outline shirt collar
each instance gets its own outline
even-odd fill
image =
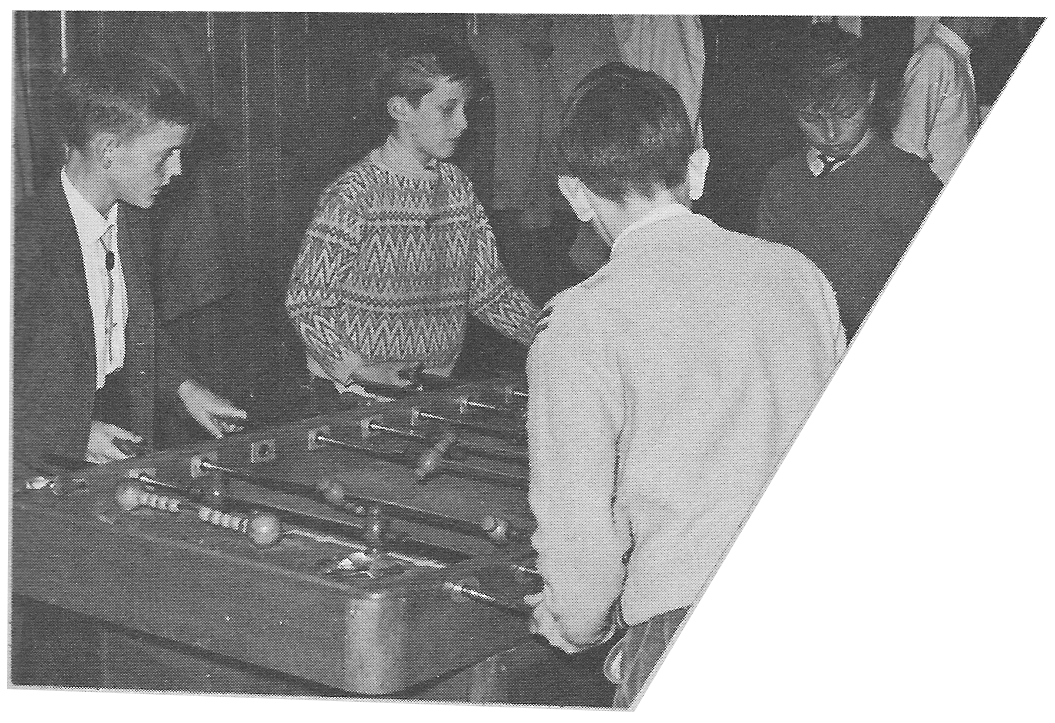
[[[118,203],[113,205],[106,216],[101,215],[95,207],[87,201],[78,189],[72,184],[64,168],[60,173],[62,185],[78,232],[79,239],[84,243],[92,243],[100,239],[109,227],[116,223],[117,217]]]
[[[847,157],[839,161],[832,166],[832,170],[839,167],[862,151],[871,141],[875,135],[873,131],[869,130],[862,138]],[[818,176],[823,169],[824,165],[822,160],[820,151],[815,147],[811,147],[808,152],[807,158],[808,165],[814,176]]]
[[[969,57],[971,52],[969,45],[955,32],[940,22],[936,22],[932,28],[932,32],[934,36],[947,45],[955,52],[964,57]]]
[[[656,208],[633,222],[617,236],[613,243],[613,254],[620,245],[624,244],[627,237],[646,226],[671,218],[692,213],[690,209],[679,203],[671,203]]]

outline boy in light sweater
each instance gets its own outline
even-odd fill
[[[614,706],[631,707],[691,606],[699,599],[834,370],[846,345],[831,287],[815,266],[792,249],[725,230],[688,209],[692,199],[701,196],[708,159],[705,149],[695,150],[694,134],[679,94],[657,75],[614,62],[589,74],[572,95],[559,140],[566,169],[558,185],[581,221],[590,221],[612,247],[611,261],[594,276],[558,295],[528,357],[529,394],[530,502],[538,524],[533,540],[545,589],[526,599],[534,608],[533,628],[561,650],[573,652],[604,642],[622,622],[630,627],[606,661],[606,673],[618,685]]]

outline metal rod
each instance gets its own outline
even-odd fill
[[[371,548],[370,544],[358,542],[347,537],[314,531],[302,525],[292,525],[284,524],[283,534],[304,537],[318,542],[363,552]],[[190,509],[197,511],[203,507],[214,509],[210,506],[201,504],[192,500],[187,490],[179,486],[160,481],[141,472],[134,477],[129,477],[147,485],[174,492],[181,498],[180,503]],[[385,553],[394,559],[423,567],[446,568],[447,564],[431,558],[385,549]],[[291,514],[301,517],[300,513],[269,505],[255,503],[235,498],[227,501],[234,507],[266,512],[287,517]],[[333,522],[342,529],[353,531],[357,534],[366,534],[365,530],[345,523]],[[442,552],[457,552],[451,549],[429,545]]]
[[[463,442],[459,439],[452,450],[453,453],[461,453],[465,455],[525,466],[529,466],[529,458],[527,453],[514,450],[493,449]]]
[[[464,474],[473,478],[521,487],[529,484],[526,476],[497,470],[493,470],[462,462],[443,460],[440,469],[451,472]],[[332,437],[324,433],[317,433],[315,437],[316,442],[354,451],[360,451],[375,455],[404,466],[416,467],[416,463],[407,459],[402,455],[390,452],[384,452],[368,446]],[[217,466],[203,459],[201,463],[201,469],[213,470],[238,475],[237,471]]]
[[[315,437],[316,442],[349,450],[368,454],[375,457],[406,466],[412,464],[403,454],[379,449],[370,445],[362,444],[332,437],[324,433],[317,433]]]
[[[519,464],[528,466],[528,456],[524,452],[509,450],[497,450],[456,439],[455,448],[472,456]],[[420,432],[379,424],[375,422],[371,422],[365,426],[371,431],[390,434],[401,438],[410,439],[424,443],[429,441],[428,437]],[[320,437],[318,441],[326,441]]]
[[[301,528],[291,528],[287,534],[303,537],[320,543],[341,546],[363,553],[370,549],[369,545],[336,536],[323,534]],[[404,554],[390,550],[384,550],[383,554],[393,559],[420,567],[425,567],[439,569],[446,569],[448,565],[439,561],[428,558]]]
[[[477,479],[505,484],[517,487],[526,487],[530,482],[526,475],[484,468],[464,462],[448,460],[443,460],[439,467],[439,472],[462,474]]]
[[[424,442],[426,439],[425,435],[421,433],[403,429],[385,426],[371,421],[367,426],[369,430],[389,434],[403,438],[412,439]]]
[[[339,502],[330,501],[338,508],[351,511],[358,515],[365,515],[370,506],[379,507],[383,512],[404,520],[432,525],[475,536],[483,536],[493,541],[497,541],[489,532],[486,520],[475,523],[428,510],[370,498],[344,494],[342,488]],[[204,459],[199,462],[203,470],[215,471],[244,479],[252,483],[288,491],[292,485],[247,471],[222,466]],[[338,440],[332,440],[340,446],[345,445]],[[309,486],[305,484],[295,485],[304,488]],[[319,441],[323,441],[323,435],[318,435]]]
[[[417,408],[411,411],[413,416],[423,419],[440,422],[488,435],[510,440],[516,443],[522,443],[525,435],[521,430],[497,427],[436,414]]]
[[[489,404],[474,401],[467,398],[461,398],[460,403],[463,407],[467,407],[500,413],[508,413],[508,409]]]
[[[451,592],[477,601],[495,607],[526,617],[531,615],[532,609],[525,604],[512,603],[500,600],[493,596],[468,586],[462,582],[447,581],[443,584],[445,589]]]

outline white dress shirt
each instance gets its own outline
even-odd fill
[[[61,175],[61,181],[77,230],[84,262],[85,276],[93,320],[96,355],[96,389],[103,388],[107,375],[123,367],[125,353],[125,328],[128,316],[127,292],[117,240],[117,226],[118,204],[113,204],[105,218],[88,202],[72,183],[63,168]],[[114,256],[114,268],[108,271],[106,267],[107,247],[103,240],[112,226],[107,242]],[[112,292],[112,328],[108,339],[106,310]]]
[[[812,174],[816,177],[820,176],[824,169],[825,164],[823,158],[827,158],[817,148],[811,147],[807,152],[807,164]],[[868,145],[874,137],[874,132],[869,130],[854,148],[848,156],[840,159],[829,168],[829,173],[838,168],[855,156],[864,148]]]
[[[683,99],[691,125],[698,136],[702,131],[699,125],[703,80],[706,61],[706,46],[701,19],[695,15],[612,15],[612,21],[623,58],[631,66],[658,74],[672,85]]]
[[[941,23],[935,23],[930,35],[912,56],[904,75],[900,114],[892,138],[895,145],[924,159],[943,183],[947,183],[981,124],[974,77],[970,61],[970,48],[956,33]]]

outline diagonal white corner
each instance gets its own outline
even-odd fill
[[[1055,258],[1052,108],[1055,32],[1049,19],[1029,50],[761,502],[636,711],[648,717],[697,710],[709,721],[1049,720],[1055,718],[1052,688],[1055,641],[1055,441]]]

